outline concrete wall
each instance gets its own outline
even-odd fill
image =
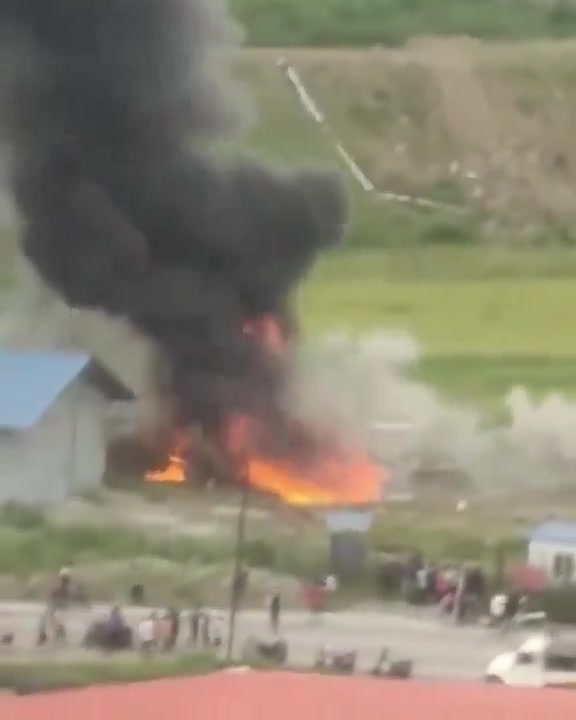
[[[551,581],[562,582],[554,577],[554,562],[557,555],[568,555],[574,557],[574,571],[571,581],[576,583],[576,545],[572,544],[552,543],[547,543],[531,541],[528,547],[528,561],[530,565],[542,569]]]
[[[105,402],[96,391],[79,379],[67,389],[36,426],[27,432],[13,433],[0,433],[0,503],[11,501],[34,504],[47,504],[60,502],[67,497],[100,486],[105,468],[106,446],[103,417]]]

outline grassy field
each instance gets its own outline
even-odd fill
[[[146,519],[157,510],[157,502],[144,505],[137,494],[118,496],[107,493],[107,506],[93,505],[93,518],[89,521],[85,510],[72,522],[65,522],[54,515],[12,505],[0,509],[0,598],[42,599],[56,567],[73,566],[76,578],[84,582],[91,599],[110,602],[125,599],[132,583],[141,582],[147,589],[148,602],[158,605],[177,603],[181,608],[200,602],[221,606],[228,603],[233,537],[225,528],[215,537],[197,538],[152,524]],[[454,512],[454,495],[449,493],[408,504],[384,506],[378,513],[370,533],[370,547],[376,551],[404,548],[423,548],[432,557],[442,560],[470,560],[489,562],[496,544],[503,544],[510,557],[522,554],[526,529],[540,518],[542,503],[550,504],[550,497],[521,508],[515,503],[516,513],[510,513],[507,505],[476,504],[465,514]],[[250,572],[250,582],[245,601],[250,606],[261,607],[272,583],[282,588],[285,604],[295,607],[301,603],[300,582],[325,573],[329,563],[329,544],[322,520],[312,512],[307,514],[269,506],[267,520],[250,515],[243,561]],[[215,500],[192,490],[166,488],[163,494],[167,509],[178,507],[180,521],[191,527],[206,515],[199,508],[216,505]],[[128,498],[141,513],[137,527],[134,516],[123,527],[114,513],[119,502],[126,511]],[[354,601],[358,597],[353,584],[341,598],[342,602]],[[264,509],[266,501],[254,496],[251,505]],[[573,506],[573,499],[566,496],[563,501]]]
[[[520,39],[542,37],[565,37],[576,33],[576,11],[570,0],[562,0],[550,3],[543,0],[484,0],[480,3],[473,0],[377,0],[324,0],[320,3],[311,3],[306,0],[230,0],[230,7],[246,28],[250,44],[264,46],[348,46],[382,44],[397,45],[417,35],[442,35],[465,34],[482,38]]]
[[[325,259],[304,289],[301,299],[305,330],[318,334],[328,329],[345,329],[354,333],[402,330],[410,332],[421,344],[425,356],[416,371],[420,377],[453,396],[494,405],[513,385],[524,384],[539,394],[555,390],[576,393],[576,332],[570,308],[576,303],[576,252],[565,249],[537,251],[492,250],[488,248],[436,249],[429,250],[341,253]]]

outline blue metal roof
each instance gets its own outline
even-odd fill
[[[530,541],[546,543],[571,544],[576,545],[576,523],[554,520],[546,522],[539,526],[533,529],[529,536]]]
[[[50,352],[0,351],[0,429],[21,430],[29,429],[37,423],[58,397],[85,368],[90,361],[89,356],[81,354]]]

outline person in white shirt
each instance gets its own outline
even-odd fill
[[[493,595],[490,601],[490,618],[493,623],[501,623],[505,620],[508,601],[508,596],[503,593],[498,593]]]
[[[338,581],[335,575],[331,574],[326,577],[324,584],[327,591],[331,593],[335,592],[338,588]]]
[[[151,614],[150,616],[144,619],[138,624],[137,631],[138,639],[140,648],[143,653],[148,654],[153,648],[156,642],[157,622],[155,614]]]

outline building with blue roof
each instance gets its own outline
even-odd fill
[[[529,543],[528,548],[528,561],[531,566],[541,569],[546,575],[552,584],[562,585],[576,583],[576,522],[570,522],[552,519],[534,528],[528,536]]]
[[[82,353],[21,350],[0,350],[0,503],[11,501],[35,504],[57,503],[69,496],[95,488],[101,484],[105,469],[107,450],[107,409],[111,401],[132,399],[130,393],[87,355]]]

